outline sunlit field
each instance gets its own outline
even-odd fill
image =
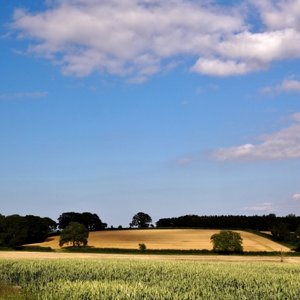
[[[270,263],[215,262],[179,261],[156,261],[138,260],[100,259],[84,260],[65,259],[63,260],[0,260],[0,281],[20,289],[20,293],[24,299],[69,299],[168,299],[172,300],[177,299],[272,299],[299,299],[300,291],[300,264]]]
[[[220,231],[216,230],[190,229],[168,229],[162,230],[148,229],[146,230],[123,230],[105,231],[91,232],[89,236],[88,245],[93,247],[102,248],[112,248],[137,249],[139,243],[145,243],[148,249],[182,249],[186,250],[191,249],[212,249],[212,244],[210,241],[210,236]],[[243,239],[243,246],[245,251],[289,251],[290,249],[263,237],[244,231],[236,231],[240,233]],[[50,247],[54,249],[59,249],[59,237],[52,237],[43,243],[33,244],[45,247]]]

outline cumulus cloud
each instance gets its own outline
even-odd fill
[[[22,9],[15,10],[12,25],[22,38],[32,40],[28,51],[46,58],[61,66],[63,73],[70,75],[87,76],[93,72],[106,73],[126,77],[133,81],[141,82],[156,73],[166,70],[168,65],[173,64],[178,57],[188,57],[188,61],[195,60],[189,68],[193,72],[214,76],[242,75],[254,71],[265,69],[274,61],[300,57],[300,22],[299,1],[292,0],[266,1],[250,0],[252,6],[246,9],[232,6],[222,6],[213,1],[174,0],[169,1],[147,0],[84,0],[47,0],[48,6],[44,11],[32,13]],[[255,13],[260,15],[264,28],[258,32],[250,31],[252,24],[247,24],[247,10],[256,9]]]
[[[295,123],[286,128],[280,130],[271,134],[260,137],[260,143],[254,144],[248,144],[227,148],[222,148],[215,151],[214,154],[215,159],[220,161],[235,160],[272,160],[287,159],[300,158],[300,117],[298,112],[291,117],[295,122]]]
[[[284,80],[280,83],[277,85],[264,87],[262,90],[263,93],[270,94],[285,92],[293,92],[300,93],[300,82],[299,80],[291,79],[288,79]]]
[[[191,69],[191,70],[196,72],[199,73],[210,75],[220,76],[239,75],[244,74],[249,72],[249,71],[255,69],[251,65],[244,62],[237,62],[233,60],[222,61],[218,59],[208,59],[200,58],[196,63]]]
[[[268,29],[273,30],[278,30],[286,28],[294,28],[300,31],[300,0],[272,0],[266,1],[256,0],[252,0],[252,3],[258,8],[263,22],[267,27]]]
[[[38,92],[27,92],[9,93],[0,93],[0,100],[16,100],[20,99],[37,98],[43,98],[48,96],[48,92],[42,92],[36,91]]]
[[[175,0],[171,1],[140,0],[112,1],[96,1],[63,0],[55,1],[49,9],[43,12],[32,14],[20,9],[15,11],[13,26],[21,33],[22,37],[32,38],[36,41],[30,46],[30,51],[60,62],[64,73],[85,76],[94,71],[105,72],[118,75],[136,75],[140,77],[147,77],[160,71],[164,64],[163,60],[182,54],[196,55],[200,52],[210,52],[217,40],[224,34],[229,34],[243,28],[243,20],[233,11],[222,12],[213,6],[206,4],[197,4],[192,1]]]

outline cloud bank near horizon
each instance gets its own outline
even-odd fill
[[[267,135],[262,136],[258,139],[262,142],[255,144],[246,144],[238,146],[227,148],[222,148],[215,151],[213,155],[216,160],[221,161],[228,161],[239,160],[243,161],[264,160],[276,160],[287,159],[300,158],[300,113],[296,113],[292,115],[292,120],[295,122],[288,127]]]
[[[239,6],[220,6],[218,2],[208,1],[201,2],[177,0],[166,1],[148,0],[105,0],[101,1],[91,0],[56,0],[47,1],[48,5],[44,11],[32,13],[22,9],[15,10],[11,27],[23,38],[31,42],[27,52],[46,58],[59,65],[64,74],[82,77],[88,76],[94,72],[124,77],[134,81],[140,82],[157,73],[167,70],[179,61],[186,60],[190,63],[189,67],[190,71],[200,74],[220,77],[246,74],[254,71],[265,70],[274,62],[287,59],[300,59],[300,0],[292,0],[266,1],[250,0]],[[260,15],[259,24],[250,24],[249,14]],[[252,28],[260,27],[256,31]]]

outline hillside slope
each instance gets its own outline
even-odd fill
[[[147,229],[145,230],[120,230],[91,232],[89,236],[88,245],[99,248],[116,248],[137,249],[139,243],[145,243],[148,249],[212,249],[212,245],[209,238],[214,234],[219,232],[219,230],[199,229]],[[290,251],[290,249],[263,237],[244,231],[236,231],[240,233],[243,239],[243,246],[245,251]],[[60,248],[58,244],[59,237],[51,237],[45,243],[32,244],[46,247],[50,247],[54,249]]]

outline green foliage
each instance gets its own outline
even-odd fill
[[[208,216],[204,215],[200,216],[196,215],[187,215],[178,217],[168,218],[162,218],[156,222],[157,227],[168,228],[198,228],[221,229],[242,229],[264,231],[269,231],[274,223],[287,223],[289,226],[289,228],[293,233],[300,224],[300,216],[291,215],[291,214],[284,217],[280,217],[273,214],[259,216],[257,215],[250,216],[238,215],[216,215]]]
[[[62,246],[67,243],[71,243],[73,247],[75,247],[86,246],[88,242],[88,237],[89,233],[87,229],[84,225],[77,222],[71,222],[66,228],[62,230],[60,237],[59,245]]]
[[[274,238],[278,241],[289,241],[291,237],[289,225],[288,223],[280,222],[281,223],[276,223],[272,225],[271,232]]]
[[[300,291],[300,273],[298,264],[260,263],[197,262],[187,261],[154,261],[102,259],[83,260],[75,259],[59,259],[55,260],[0,260],[0,280],[22,287],[21,292],[24,296],[31,295],[30,299],[65,300],[94,299],[139,300],[137,299],[151,300],[155,299],[174,300],[207,299],[225,300],[238,299],[261,299],[265,300],[284,299],[299,299]]]
[[[72,222],[77,222],[84,225],[89,231],[95,231],[105,229],[107,226],[107,224],[102,222],[101,220],[97,214],[93,214],[89,212],[78,213],[74,212],[65,212],[60,215],[58,219],[58,226],[60,229],[64,229]]]
[[[23,216],[18,215],[4,216],[0,216],[0,247],[15,247],[20,246],[24,244],[43,242],[46,238],[56,227],[56,222],[55,222],[49,218],[43,218],[36,216],[31,215]]]
[[[212,235],[211,237],[211,241],[213,244],[213,250],[217,252],[226,253],[238,253],[243,251],[242,243],[242,239],[240,234],[236,232],[223,230],[225,231],[220,231],[220,233]]]
[[[293,235],[294,248],[294,250],[299,252],[300,250],[300,225],[296,230]]]
[[[148,228],[151,222],[152,222],[152,218],[147,214],[142,212],[138,212],[138,213],[134,215],[132,221],[129,225],[130,225],[130,227],[147,228]]]

